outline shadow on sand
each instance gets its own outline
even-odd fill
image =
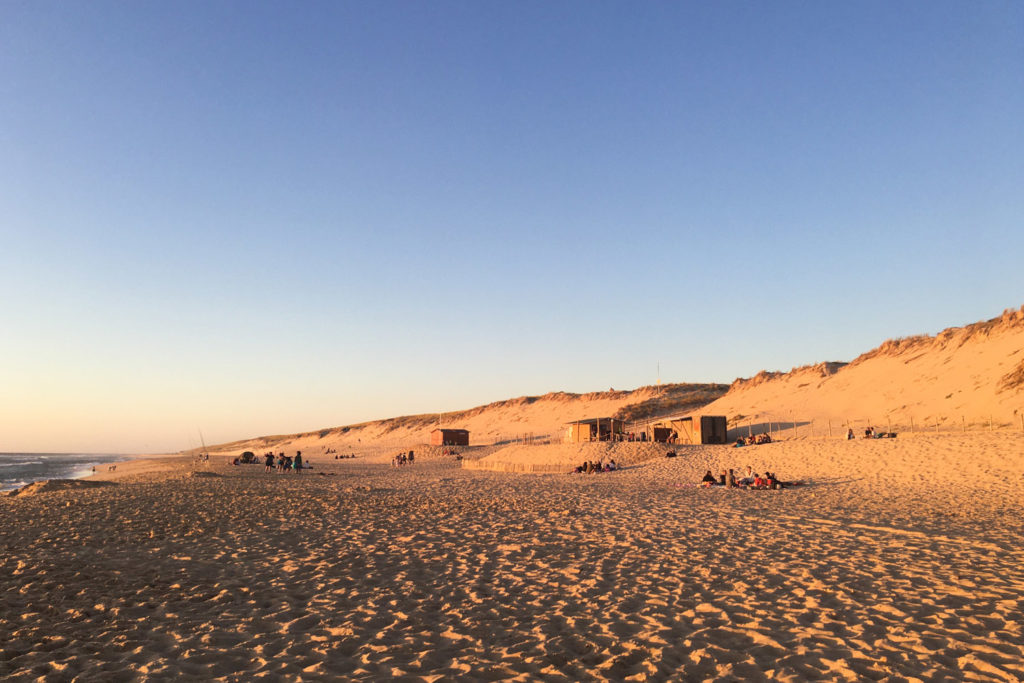
[[[809,421],[781,422],[772,421],[770,422],[752,423],[748,425],[743,425],[731,428],[727,430],[727,441],[732,442],[739,438],[747,436],[793,429],[811,424]]]

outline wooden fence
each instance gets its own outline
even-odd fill
[[[855,437],[862,437],[870,426],[875,432],[906,433],[945,433],[1008,430],[1024,430],[1024,411],[1022,411],[1017,422],[1001,420],[991,416],[987,418],[967,420],[965,416],[947,416],[922,418],[885,416],[877,417],[844,417],[801,419],[792,415],[781,417],[768,416],[756,419],[729,420],[727,426],[729,440],[761,434],[790,438],[811,437],[845,437],[851,429]]]

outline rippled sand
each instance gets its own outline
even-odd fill
[[[307,679],[490,680],[914,680],[1024,680],[1023,445],[1020,433],[924,436],[888,441],[795,441],[750,448],[690,447],[679,458],[650,460],[616,473],[597,475],[531,475],[463,470],[454,461],[428,458],[398,471],[378,460],[314,461],[316,469],[299,475],[267,475],[260,466],[211,465],[207,475],[189,477],[187,464],[149,460],[143,471],[121,466],[114,487],[44,491],[0,500],[0,677],[9,680]],[[708,469],[749,465],[811,484],[782,492],[702,490],[692,485]]]

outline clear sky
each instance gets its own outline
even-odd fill
[[[320,428],[403,414],[453,410],[520,395],[635,387],[661,381],[719,381],[826,360],[848,360],[888,339],[986,319],[1024,303],[1024,2],[929,2],[62,2],[2,0],[0,18],[0,451],[154,452],[196,446],[200,428],[208,442]]]

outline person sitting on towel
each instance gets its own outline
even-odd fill
[[[712,474],[711,470],[708,470],[701,481],[701,487],[709,487],[717,485],[717,481],[713,474]]]

